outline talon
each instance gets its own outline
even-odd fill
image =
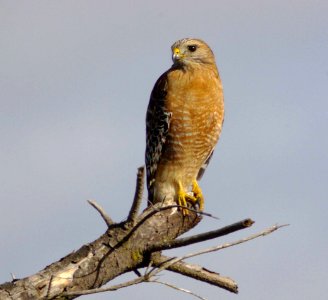
[[[187,203],[189,202],[190,203],[194,206],[199,200],[197,197],[193,196],[188,193],[185,192],[181,183],[182,182],[178,182],[178,192],[177,202],[179,206],[186,207],[186,208],[182,208],[182,212],[184,216],[188,215],[189,213],[188,209],[185,209],[188,207]],[[201,192],[200,188],[198,186],[198,190]],[[201,207],[202,207],[201,203],[200,206]],[[194,194],[195,196],[195,193]]]
[[[199,210],[202,211],[203,211],[204,207],[204,199],[201,188],[199,186],[196,180],[193,180],[192,187],[192,191],[193,193],[197,203],[199,203]]]

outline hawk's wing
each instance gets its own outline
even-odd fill
[[[214,151],[214,149],[213,149],[208,156],[206,160],[203,164],[199,170],[197,177],[197,181],[199,181],[202,177],[205,172],[206,169],[213,155]]]
[[[158,164],[161,157],[169,129],[171,116],[173,114],[165,109],[165,104],[167,92],[167,71],[156,82],[151,94],[146,116],[146,146],[145,157],[147,178],[148,198],[149,202],[153,202],[153,185],[155,178]]]

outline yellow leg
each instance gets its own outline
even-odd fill
[[[178,205],[182,206],[183,207],[188,207],[187,202],[191,202],[193,206],[198,200],[198,198],[186,193],[180,181],[178,183],[178,195],[177,199]],[[188,209],[186,209],[182,208],[183,216],[188,215]],[[200,188],[197,186],[199,191],[201,192]],[[195,183],[197,184],[197,182]],[[194,188],[194,185],[193,186]]]
[[[197,179],[194,179],[192,185],[192,191],[194,195],[194,197],[199,203],[199,210],[202,211],[203,211],[204,207],[204,199],[201,188],[199,186],[196,180]]]
[[[187,201],[192,202],[196,201],[196,199],[190,195],[187,194],[184,189],[180,181],[178,183],[178,197],[177,199],[178,205],[182,206],[182,212],[184,216],[188,215],[189,212],[188,209],[183,208],[183,207],[187,207]]]

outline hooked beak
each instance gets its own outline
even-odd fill
[[[179,48],[175,48],[173,49],[172,58],[173,62],[175,62],[179,60],[183,57],[182,53],[181,53]]]

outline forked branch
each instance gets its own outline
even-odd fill
[[[0,300],[15,299],[74,299],[78,296],[114,290],[144,282],[160,283],[185,292],[202,299],[202,297],[191,292],[168,283],[158,282],[157,275],[163,270],[167,270],[208,283],[232,292],[237,293],[238,287],[234,280],[199,266],[187,263],[183,260],[194,256],[216,251],[242,243],[273,232],[283,226],[275,226],[244,239],[210,248],[175,258],[167,257],[161,254],[162,250],[180,247],[219,237],[251,226],[254,222],[249,218],[216,230],[184,238],[177,238],[182,234],[188,231],[198,224],[205,213],[201,214],[193,209],[189,211],[188,215],[184,217],[177,205],[163,206],[159,203],[149,207],[139,215],[140,204],[142,199],[144,171],[143,167],[138,169],[136,190],[133,203],[126,222],[114,223],[101,206],[94,201],[88,201],[100,214],[108,227],[105,233],[93,242],[84,245],[78,250],[53,263],[34,275],[21,279],[16,279],[0,285]],[[147,267],[145,274],[134,279],[120,284],[102,288],[103,285],[122,274],[133,271],[139,274],[138,268]]]

